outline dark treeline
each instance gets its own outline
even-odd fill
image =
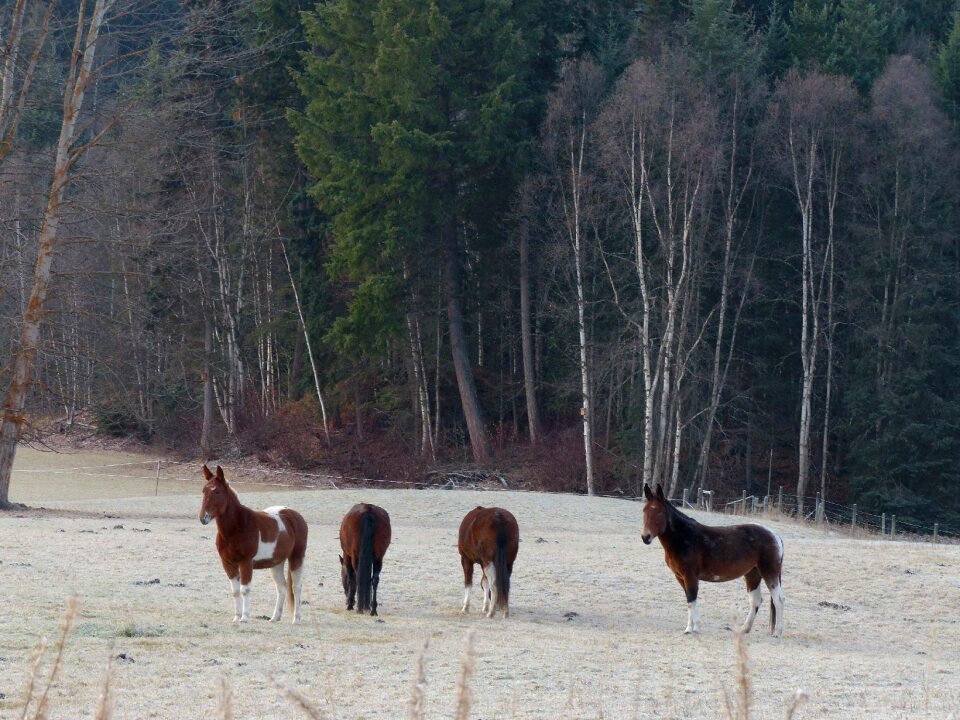
[[[661,482],[673,496],[683,488],[708,487],[727,497],[784,490],[897,514],[906,520],[960,523],[960,157],[960,21],[955,0],[526,0],[517,3],[474,0],[185,0],[136,4],[106,24],[99,57],[116,59],[92,83],[82,112],[86,147],[62,207],[61,237],[26,411],[31,422],[71,426],[91,414],[100,429],[212,452],[226,445],[303,466],[325,462],[371,474],[405,477],[458,461],[505,469],[539,487],[638,495],[643,482]],[[80,3],[60,1],[32,68],[27,61],[43,26],[47,2],[29,0],[18,61],[5,64],[0,133],[6,133],[25,77],[32,79],[8,151],[0,156],[0,343],[7,368],[18,350],[63,111],[63,84]],[[0,11],[0,40],[10,48],[15,9]]]

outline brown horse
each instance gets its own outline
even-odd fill
[[[480,565],[482,574],[481,588],[484,592],[483,612],[489,619],[494,616],[496,609],[502,609],[503,617],[509,617],[509,602],[510,580],[519,545],[519,528],[516,519],[509,511],[499,508],[478,507],[467,513],[460,526],[458,545],[464,576],[465,595],[461,613],[468,613],[473,579],[473,567],[475,563]]]
[[[270,568],[276,587],[276,602],[271,622],[280,620],[284,605],[284,580],[283,563],[287,561],[286,596],[293,608],[293,624],[300,623],[301,616],[302,569],[307,542],[307,526],[302,516],[294,510],[279,506],[267,508],[263,512],[255,511],[241,504],[235,492],[226,481],[221,467],[217,466],[215,475],[204,464],[203,471],[206,481],[200,513],[200,522],[205,525],[216,519],[217,528],[216,545],[224,569],[231,583],[236,608],[233,622],[247,622],[249,617],[249,595],[253,569]]]
[[[779,638],[782,634],[784,596],[781,586],[781,572],[783,556],[783,543],[779,536],[763,526],[752,524],[718,527],[705,526],[676,509],[665,497],[661,485],[657,485],[655,495],[645,483],[644,490],[646,501],[643,510],[644,523],[641,538],[648,545],[658,536],[664,550],[666,562],[685,591],[688,604],[688,623],[685,633],[699,632],[698,581],[723,582],[745,577],[751,609],[741,630],[749,633],[761,604],[760,581],[764,581],[770,590],[771,634]]]
[[[355,594],[358,614],[369,609],[371,617],[377,615],[377,590],[384,556],[391,541],[391,525],[388,513],[381,507],[366,503],[361,503],[352,507],[342,520],[340,531],[340,541],[343,554],[340,558],[342,583],[347,602],[347,610],[353,610]]]

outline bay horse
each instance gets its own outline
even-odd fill
[[[342,584],[347,602],[347,610],[353,610],[355,595],[358,614],[368,610],[371,616],[377,616],[377,591],[384,556],[391,541],[391,527],[389,515],[383,508],[369,503],[361,503],[353,506],[343,518],[340,529],[340,541],[343,554],[340,558]]]
[[[458,546],[464,575],[465,596],[461,613],[468,613],[473,580],[473,565],[479,564],[482,572],[481,589],[484,594],[483,613],[489,618],[493,617],[497,609],[501,609],[504,618],[509,617],[509,602],[510,580],[519,545],[519,528],[515,517],[507,510],[496,507],[486,508],[479,506],[466,514],[461,523],[459,530]]]
[[[645,483],[642,540],[649,545],[655,537],[659,538],[664,551],[666,563],[684,589],[688,605],[688,623],[685,633],[700,633],[698,598],[699,581],[722,582],[744,577],[750,602],[749,613],[741,629],[745,634],[750,631],[761,604],[760,581],[764,580],[770,592],[771,634],[778,638],[782,635],[784,596],[781,585],[781,572],[783,557],[783,543],[779,536],[767,528],[757,524],[745,524],[719,527],[705,526],[678,510],[665,498],[661,485],[657,484],[655,495]]]
[[[206,481],[199,515],[201,523],[206,525],[215,519],[217,527],[216,546],[224,569],[230,581],[235,604],[234,622],[246,623],[249,618],[249,595],[253,569],[270,568],[276,588],[276,604],[270,622],[280,621],[284,606],[284,561],[288,566],[286,585],[286,596],[292,607],[294,625],[301,621],[302,570],[306,548],[308,531],[306,521],[297,511],[281,506],[270,507],[261,512],[242,505],[235,491],[226,481],[221,467],[217,466],[214,474],[204,463],[202,470]]]

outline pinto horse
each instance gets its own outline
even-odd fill
[[[391,525],[388,513],[381,507],[366,503],[361,503],[352,507],[344,517],[340,529],[340,541],[343,554],[340,558],[342,584],[347,602],[347,610],[353,610],[355,595],[358,614],[368,610],[371,616],[377,616],[377,591],[384,556],[391,541]]]
[[[473,567],[475,563],[480,565],[482,574],[481,588],[484,593],[483,613],[489,618],[493,617],[497,609],[502,609],[503,618],[509,617],[509,602],[510,580],[519,545],[519,528],[515,517],[507,510],[495,507],[489,508],[479,506],[465,515],[459,529],[458,547],[464,574],[465,595],[461,613],[468,613],[473,580]]]
[[[271,507],[259,512],[242,505],[236,493],[225,480],[222,468],[218,465],[214,475],[205,464],[202,469],[206,480],[200,512],[200,522],[205,525],[215,519],[217,526],[216,546],[224,569],[230,581],[236,609],[233,621],[244,623],[249,619],[249,593],[253,570],[267,568],[271,570],[276,589],[276,603],[270,622],[280,621],[284,605],[284,561],[289,565],[286,583],[286,596],[293,608],[293,624],[299,624],[301,616],[302,569],[307,542],[307,525],[302,516],[294,510],[279,506]]]
[[[657,485],[655,495],[645,483],[644,490],[646,501],[643,510],[643,529],[641,537],[646,545],[658,536],[664,550],[666,563],[684,589],[688,604],[688,623],[685,633],[700,633],[698,599],[699,580],[722,583],[744,576],[751,608],[741,631],[745,633],[750,631],[761,604],[760,581],[764,580],[770,592],[771,634],[778,638],[782,635],[784,595],[781,586],[781,572],[783,556],[783,543],[779,536],[765,527],[755,524],[715,527],[705,526],[676,509],[665,497],[661,485]]]

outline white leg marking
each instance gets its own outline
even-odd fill
[[[250,600],[249,596],[250,592],[250,586],[241,584],[239,589],[242,602],[242,612],[238,622],[244,623],[248,622],[249,614]]]
[[[465,587],[464,599],[461,611],[462,614],[466,614],[469,610],[470,602],[470,597],[472,586],[467,584]]]
[[[302,583],[302,577],[303,569],[302,567],[295,571],[292,571],[293,579],[294,608],[293,609],[293,624],[299,624],[301,621],[301,605]]]
[[[773,635],[778,638],[782,636],[783,628],[783,613],[785,597],[781,587],[779,583],[770,588],[772,601],[774,605],[776,615],[775,620],[775,626],[773,629]]]
[[[269,568],[274,581],[276,590],[276,596],[275,607],[269,622],[275,622],[280,620],[283,611],[286,591],[284,572],[284,564],[282,563]]]
[[[232,622],[239,622],[242,612],[240,589],[240,583],[239,578],[230,578],[231,588],[231,593],[235,602],[235,615]]]
[[[753,625],[761,604],[761,590],[759,585],[754,590],[748,592],[749,606],[748,615],[742,629],[742,633],[749,633]]]
[[[486,601],[487,611],[486,616],[491,619],[494,615],[498,599],[496,584],[497,578],[495,565],[492,561],[484,570],[487,581],[487,592]]]
[[[685,630],[685,634],[696,633],[700,632],[698,600],[688,603],[688,624]]]

